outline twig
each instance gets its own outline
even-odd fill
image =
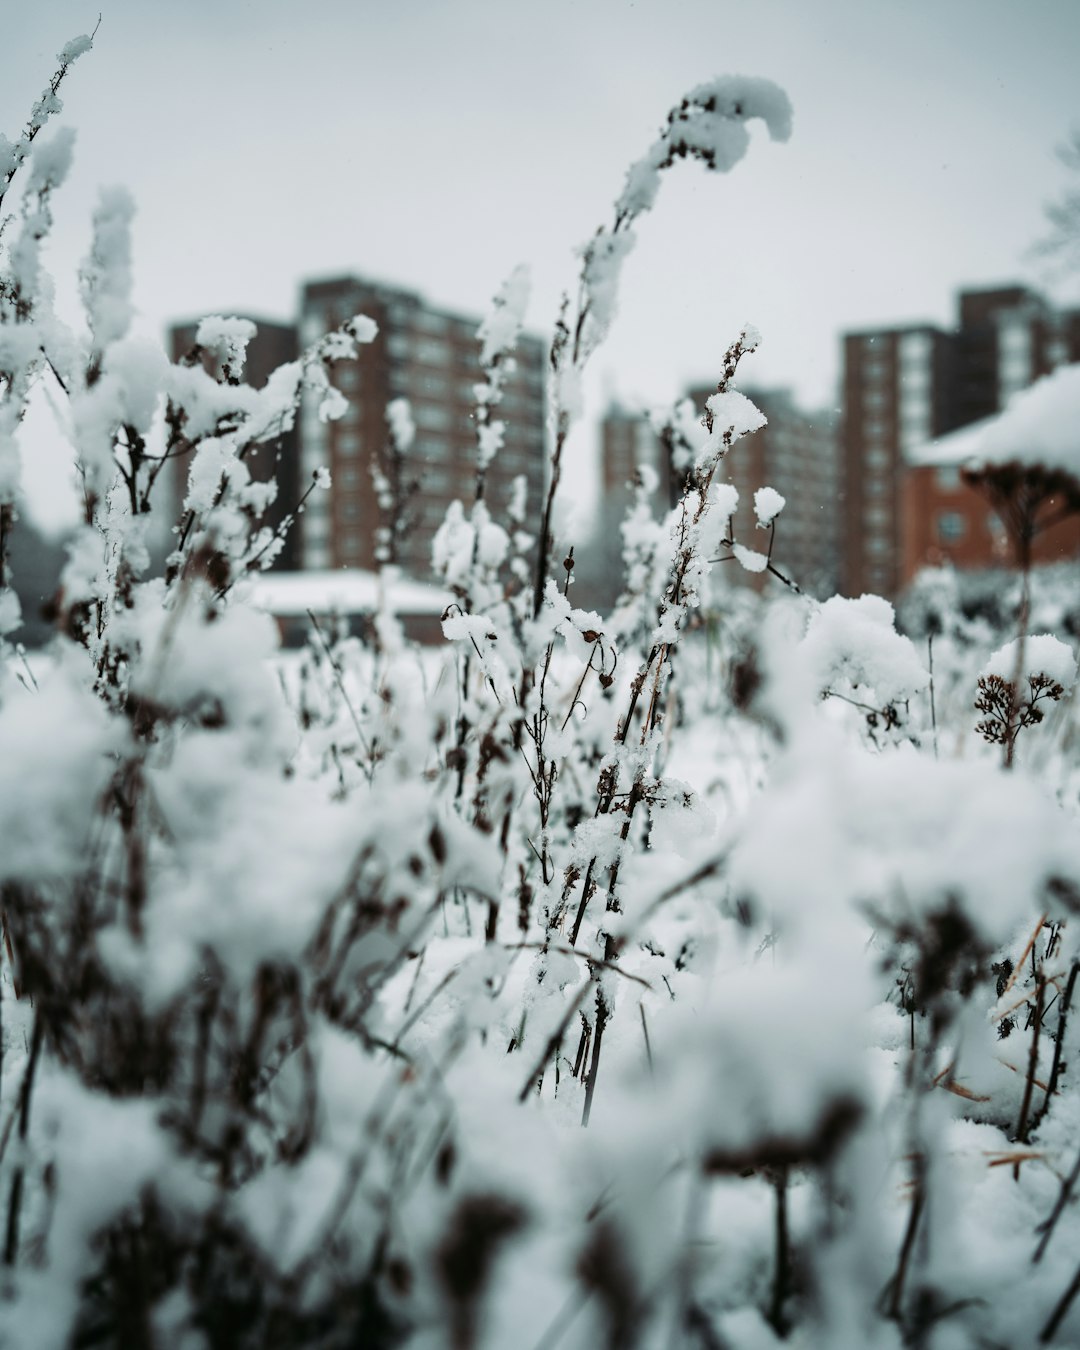
[[[1074,990],[1080,968],[1080,961],[1074,961],[1069,976],[1061,1003],[1055,1047],[1051,1071],[1045,1097],[1040,1115],[1048,1111],[1050,1098],[1055,1094],[1060,1073],[1067,1026],[1067,1020]]]
[[[588,962],[591,966],[612,971],[642,986],[651,992],[653,987],[647,980],[624,969],[613,962],[599,957],[595,954],[568,946],[556,945],[546,941],[537,940],[508,944],[505,950],[531,950],[552,951],[557,953],[575,956]]]
[[[1040,975],[1037,979],[1035,1009],[1034,1013],[1028,1069],[1016,1133],[1018,1142],[1022,1144],[1027,1142],[1028,1120],[1037,1067],[1043,1004],[1046,984]],[[1014,1179],[1019,1180],[1020,1166],[1018,1162],[1014,1168]]]
[[[1041,1260],[1058,1222],[1070,1199],[1077,1182],[1080,1178],[1080,1153],[1070,1173],[1061,1183],[1059,1194],[1051,1213],[1036,1230],[1042,1237],[1032,1257],[1033,1264],[1038,1264]]]
[[[597,1010],[595,1032],[593,1040],[591,1064],[586,1082],[586,1090],[581,1123],[583,1128],[588,1126],[595,1092],[603,1035],[608,1018],[608,1013],[602,992],[597,990]]]
[[[1042,928],[1046,922],[1048,914],[1043,913],[1036,925],[1021,955],[1015,965],[999,997],[998,1004],[1006,997],[1014,985],[1025,962],[1035,943]]]
[[[644,1006],[644,1003],[639,1003],[639,1011],[647,1061],[651,1077],[654,1073],[654,1065],[651,1045]]]
[[[775,1198],[775,1246],[773,1290],[767,1319],[779,1337],[785,1337],[788,1329],[783,1310],[788,1290],[790,1263],[787,1199],[788,1172],[786,1165],[781,1165],[777,1170],[774,1182]]]
[[[367,764],[362,766],[369,783],[374,781],[374,768],[371,749],[362,729],[358,716],[345,689],[341,670],[312,610],[306,609],[307,615],[331,666],[337,686],[356,730],[361,744],[367,757]]]
[[[1062,1296],[1040,1334],[1040,1342],[1046,1343],[1053,1339],[1058,1327],[1066,1315],[1072,1303],[1080,1289],[1080,1268],[1079,1266],[1070,1284]]]

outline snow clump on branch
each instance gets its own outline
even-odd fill
[[[669,123],[645,156],[631,167],[616,208],[619,215],[631,218],[652,207],[659,191],[659,171],[670,166],[676,158],[698,158],[717,172],[728,172],[741,160],[750,144],[745,122],[756,117],[764,121],[773,141],[787,142],[792,129],[792,108],[786,93],[772,81],[758,77],[724,76],[694,88],[669,115]]]

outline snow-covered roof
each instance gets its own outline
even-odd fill
[[[378,606],[381,586],[388,590],[390,609],[397,614],[442,614],[454,597],[443,589],[387,572],[381,578],[373,572],[359,569],[337,569],[264,573],[247,584],[246,595],[255,606],[280,617],[299,616],[310,610],[320,613],[333,611],[356,613],[374,610]]]
[[[966,464],[973,467],[997,463],[1039,464],[1080,477],[1080,363],[1062,367],[1012,397],[1002,412],[938,439],[910,448],[906,453],[908,464],[937,466]]]

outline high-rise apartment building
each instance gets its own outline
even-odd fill
[[[847,595],[869,591],[893,597],[922,566],[949,561],[960,567],[1004,562],[1002,530],[977,490],[964,484],[955,465],[936,466],[923,450],[918,467],[907,462],[910,453],[940,436],[1000,411],[1011,395],[1062,364],[1080,359],[1080,312],[1055,311],[1041,296],[1020,285],[960,293],[957,328],[952,333],[927,325],[887,328],[844,335],[843,366],[841,586]]]
[[[734,523],[739,543],[758,550],[765,536],[755,530],[754,493],[763,486],[772,486],[787,502],[776,527],[776,563],[803,589],[818,595],[830,595],[837,585],[839,524],[838,499],[840,475],[836,415],[825,411],[809,413],[798,406],[789,390],[748,389],[746,393],[768,418],[767,426],[737,441],[722,466],[721,477],[738,488],[741,501]],[[681,495],[681,476],[667,461],[665,450],[646,416],[612,405],[601,424],[602,512],[604,535],[611,535],[630,500],[630,486],[641,463],[650,465],[658,475],[657,509],[664,509]],[[730,568],[730,579],[760,591],[768,583],[768,576]],[[716,387],[694,387],[686,395],[700,411]]]
[[[267,510],[264,523],[276,529],[287,515],[294,510],[303,492],[300,476],[300,443],[298,426],[256,449],[246,460],[253,479],[262,483],[274,475],[277,481],[277,497]],[[245,382],[260,389],[280,365],[296,359],[299,349],[298,333],[294,325],[254,318],[256,333],[247,346],[244,373]],[[198,322],[173,325],[168,334],[171,360],[178,361],[195,347]],[[177,457],[172,463],[168,481],[173,500],[174,514],[178,514],[187,490],[188,461]],[[274,570],[292,571],[300,565],[299,536],[294,528],[285,534],[283,547],[272,565]]]
[[[372,318],[379,328],[375,341],[360,347],[358,360],[338,362],[333,378],[349,401],[348,411],[338,421],[320,422],[315,400],[305,400],[301,414],[302,477],[305,483],[320,464],[330,468],[333,489],[310,497],[300,522],[300,564],[303,568],[374,567],[380,517],[372,470],[386,471],[389,434],[385,410],[393,399],[408,399],[416,436],[407,456],[405,479],[415,479],[417,489],[409,501],[398,563],[418,580],[431,577],[431,543],[450,503],[456,499],[467,505],[473,500],[476,458],[475,387],[480,379],[478,320],[433,307],[412,292],[348,276],[306,283],[301,295],[300,335],[306,346],[359,313]],[[544,479],[546,349],[538,338],[523,334],[495,416],[505,423],[505,441],[487,473],[485,495],[496,519],[503,519],[518,475],[526,479],[530,514],[538,512]]]
[[[640,468],[643,464],[657,474],[656,508],[667,501],[666,467],[662,462],[662,452],[658,438],[646,413],[628,409],[616,401],[612,401],[600,423],[602,502],[605,512],[620,521],[632,499]]]
[[[785,498],[785,506],[775,524],[774,563],[802,589],[814,595],[829,596],[835,591],[838,579],[839,507],[839,462],[836,414],[826,410],[808,412],[797,405],[790,390],[749,388],[743,391],[768,419],[765,427],[736,441],[724,462],[723,475],[739,491],[739,506],[733,523],[738,543],[760,552],[767,536],[755,526],[754,495],[761,487],[771,486]],[[738,571],[738,580],[760,591],[769,582],[767,574]],[[701,409],[715,388],[691,389],[689,396]]]

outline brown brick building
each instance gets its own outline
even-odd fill
[[[919,468],[907,462],[920,446],[999,411],[1011,395],[1062,364],[1080,359],[1080,311],[1057,312],[1041,297],[1022,286],[961,292],[957,328],[950,333],[927,325],[884,329],[845,335],[843,340],[842,497],[841,589],[851,596],[867,591],[895,597],[921,567],[949,561],[960,567],[1000,565],[1007,561],[1003,533],[984,498],[962,483],[954,461],[934,466],[923,452]],[[1067,542],[1049,535],[1044,543],[1056,561]]]
[[[316,402],[306,399],[301,414],[302,476],[306,483],[317,466],[326,465],[331,471],[333,490],[311,496],[301,520],[300,566],[304,568],[375,567],[375,533],[381,523],[372,474],[374,464],[385,469],[388,440],[386,405],[401,396],[408,399],[417,433],[407,457],[406,477],[416,476],[417,489],[409,501],[400,565],[419,580],[431,577],[431,544],[450,502],[458,498],[468,507],[473,498],[476,460],[475,386],[480,379],[478,320],[432,307],[415,293],[349,276],[311,282],[302,287],[300,330],[305,346],[357,314],[365,314],[379,325],[376,341],[360,348],[357,362],[340,362],[334,377],[351,405],[340,420],[320,423]],[[531,517],[538,509],[544,480],[545,352],[541,340],[523,334],[518,344],[515,371],[508,377],[496,415],[506,424],[505,442],[487,473],[486,498],[497,521],[504,520],[515,477],[525,475]]]
[[[776,566],[807,592],[824,597],[834,593],[838,582],[839,511],[838,506],[840,468],[838,444],[838,418],[826,409],[810,413],[798,406],[789,390],[748,388],[743,390],[768,419],[766,426],[736,442],[724,463],[725,478],[738,489],[740,504],[733,524],[738,542],[757,551],[765,551],[768,535],[755,527],[754,494],[762,487],[771,486],[785,498],[785,506],[777,521],[773,555]],[[777,584],[764,573],[751,574],[729,563],[733,578],[758,590]],[[695,388],[688,394],[701,409],[714,388]]]
[[[739,490],[741,504],[734,523],[738,540],[750,548],[761,549],[768,536],[755,529],[754,492],[769,485],[785,497],[786,505],[777,523],[775,557],[777,564],[807,592],[830,595],[837,585],[839,525],[837,503],[840,473],[836,416],[826,411],[810,413],[798,407],[788,389],[747,389],[747,394],[768,418],[767,426],[738,441],[723,465],[722,476]],[[602,528],[617,541],[617,529],[630,499],[630,487],[639,464],[649,464],[659,476],[655,510],[663,510],[681,495],[680,476],[667,464],[664,451],[646,416],[628,411],[615,404],[601,422]],[[760,590],[772,583],[766,574],[752,574],[729,564],[730,580]],[[715,386],[691,388],[686,395],[700,412]],[[609,553],[617,560],[617,544],[610,544]]]
[[[666,474],[661,447],[647,414],[629,410],[613,401],[600,423],[602,501],[605,510],[620,522],[631,501],[639,467],[644,465],[656,472],[658,481],[654,507],[658,511],[667,506]]]

